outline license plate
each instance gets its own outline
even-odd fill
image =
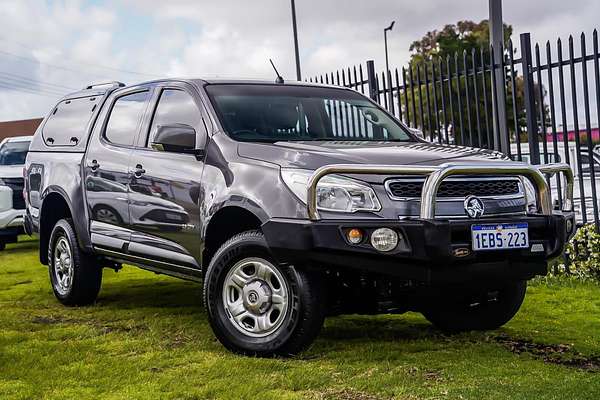
[[[517,223],[515,224],[474,225],[471,226],[472,240],[472,249],[475,251],[498,250],[508,249],[529,248],[528,227],[528,223]]]

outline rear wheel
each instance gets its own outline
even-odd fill
[[[55,297],[62,303],[66,305],[88,305],[95,301],[100,290],[102,277],[102,269],[95,264],[93,258],[79,249],[75,232],[70,219],[61,219],[54,227],[50,237],[48,255],[50,279]]]
[[[296,354],[309,346],[320,330],[324,319],[323,304],[323,293],[319,279],[314,275],[287,265],[280,265],[272,258],[262,233],[255,231],[248,231],[237,235],[225,243],[217,252],[211,261],[205,277],[204,301],[212,329],[222,344],[230,350],[241,354],[262,356],[285,355]]]
[[[473,292],[440,301],[438,305],[431,306],[423,313],[426,318],[437,327],[448,332],[454,332],[474,330],[491,330],[496,329],[507,323],[515,316],[523,302],[527,286],[527,281],[508,282],[499,289]]]

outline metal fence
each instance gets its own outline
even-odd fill
[[[577,178],[575,194],[579,222],[599,225],[598,194],[596,175],[600,175],[600,152],[595,152],[594,145],[600,142],[599,120],[600,110],[600,79],[598,33],[594,30],[590,47],[583,33],[578,39],[569,36],[566,46],[559,38],[555,43],[531,44],[530,33],[521,34],[518,47],[511,41],[498,53],[503,55],[495,60],[493,47],[475,49],[443,58],[435,57],[403,67],[377,73],[374,61],[310,78],[308,81],[349,87],[357,90],[375,100],[407,125],[422,132],[425,138],[433,142],[487,148],[502,151],[514,159],[535,164],[561,161],[571,164]],[[560,203],[561,181],[557,178],[550,183]]]

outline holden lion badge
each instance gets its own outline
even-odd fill
[[[464,209],[467,215],[471,218],[479,218],[483,216],[485,210],[483,202],[480,198],[471,195],[466,198],[464,202]]]

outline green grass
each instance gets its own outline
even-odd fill
[[[236,356],[226,351],[214,338],[201,305],[199,285],[159,276],[129,266],[119,272],[105,271],[103,286],[96,306],[80,308],[65,308],[54,299],[48,282],[47,269],[38,264],[36,242],[21,242],[0,253],[0,399],[222,399],[484,399],[600,399],[600,373],[596,356],[600,355],[600,286],[563,281],[539,281],[530,287],[525,304],[515,319],[499,331],[446,336],[436,331],[418,314],[373,317],[349,316],[328,319],[320,336],[310,350],[293,359],[259,359]],[[575,366],[566,365],[573,358]]]

